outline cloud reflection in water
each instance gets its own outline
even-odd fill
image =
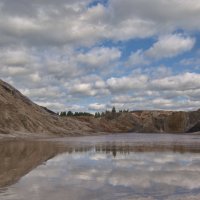
[[[67,199],[71,200],[102,199],[143,199],[147,200],[156,199],[199,199],[200,195],[200,155],[194,152],[180,151],[174,146],[175,152],[169,151],[165,149],[158,151],[149,147],[142,151],[142,147],[120,146],[102,144],[97,146],[73,148],[69,148],[68,152],[59,155],[49,160],[45,163],[37,167],[22,178],[15,184],[10,187],[0,195],[0,200],[48,200],[53,200],[57,199],[62,200]]]

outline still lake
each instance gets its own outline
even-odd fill
[[[98,136],[92,136],[27,140],[10,140],[0,141],[0,200],[133,200],[137,199],[146,200],[180,200],[200,200],[200,135],[170,134],[143,134],[131,133],[129,134],[121,134]]]

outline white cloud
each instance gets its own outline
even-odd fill
[[[121,40],[128,40],[134,38],[147,38],[154,35],[157,32],[154,23],[148,20],[145,20],[137,18],[128,18],[124,20],[121,20],[119,17],[121,16],[112,16],[113,19],[112,20],[107,26],[106,33],[107,31],[107,36],[108,38],[116,41]],[[117,19],[120,21],[115,21]]]
[[[32,82],[36,82],[37,83],[41,82],[42,78],[38,73],[33,73],[35,74],[30,74],[30,79]]]
[[[8,67],[6,66],[1,68],[1,73],[5,75],[6,76],[21,76],[26,75],[30,73],[30,71],[23,67]]]
[[[115,91],[122,92],[128,90],[137,89],[141,89],[146,87],[146,84],[148,80],[148,77],[145,75],[140,75],[136,76],[131,76],[116,78],[113,77],[108,79],[107,82],[107,84],[111,91]]]
[[[104,111],[106,109],[106,105],[105,104],[93,103],[91,104],[89,104],[88,108],[90,109],[88,110],[100,111]]]
[[[92,85],[89,83],[79,83],[81,84],[77,84],[73,86],[72,87],[70,90],[72,93],[78,93],[90,96],[92,96],[96,95],[96,91],[92,90]]]
[[[28,64],[32,62],[33,58],[33,56],[29,53],[27,49],[23,48],[11,49],[8,48],[6,49],[1,50],[0,58],[1,64],[9,66],[17,66],[21,67]]]
[[[87,96],[96,96],[103,95],[107,96],[109,94],[109,90],[105,87],[106,88],[101,88],[95,87],[95,83],[93,82],[85,83],[81,83],[75,82],[73,83],[72,83],[68,86],[66,87],[70,90],[69,91],[72,95]]]
[[[162,79],[158,79],[152,80],[151,84],[151,88],[153,89],[166,90],[176,90],[181,91],[193,89],[199,89],[200,87],[200,74],[192,73],[182,73],[184,74],[179,74],[175,76],[170,76]]]
[[[1,9],[0,23],[1,35],[0,43],[4,45],[8,43],[13,44],[25,43],[33,46],[38,46],[43,45],[47,46],[51,45],[55,46],[72,45],[91,45],[103,39],[120,40],[126,40],[134,38],[145,38],[165,32],[171,32],[177,29],[186,29],[199,30],[200,24],[199,20],[200,16],[199,0],[182,0],[184,1],[176,0],[163,0],[165,1],[153,0],[150,2],[146,0],[133,0],[135,1],[126,0],[122,1],[118,0],[109,0],[107,8],[101,4],[97,4],[96,6],[88,7],[89,0],[83,1],[73,1],[75,2],[61,0],[56,3],[48,0],[48,6],[45,0],[35,2],[31,1],[26,1],[26,3],[19,1],[15,3],[9,1],[1,0],[2,4]]]
[[[56,112],[65,111],[69,111],[69,110],[73,112],[79,111],[78,112],[86,110],[82,107],[82,106],[74,104],[68,105],[66,105],[66,103],[51,101],[50,102],[46,101],[45,102],[43,101],[36,101],[37,104],[41,106],[49,108],[49,109],[54,111]]]
[[[65,83],[64,85],[69,94],[81,97],[99,97],[106,96],[110,94],[110,92],[107,87],[105,82],[102,80],[100,76],[95,75],[91,74],[91,75],[80,77],[82,78],[78,78]]]
[[[66,110],[66,105],[58,102],[47,102],[49,101],[44,102],[36,101],[37,104],[41,106],[46,107],[52,110],[57,111],[62,111]]]
[[[27,90],[29,89],[26,89],[22,91],[24,95],[31,97],[44,98],[55,98],[53,99],[61,98],[62,94],[61,92],[60,94],[60,91],[58,87],[42,87],[44,88],[31,89]]]
[[[157,68],[152,70],[151,75],[152,73],[151,77],[155,79],[157,78],[161,78],[159,79],[163,78],[168,77],[172,75],[172,71],[171,68],[163,66],[161,66],[157,67]]]
[[[137,50],[136,52],[132,52],[132,54],[131,54],[127,63],[128,66],[137,66],[141,67],[140,66],[149,64],[149,62],[147,58],[146,59],[142,50]]]
[[[151,48],[146,51],[145,50],[145,55],[151,58],[157,59],[166,58],[170,58],[178,55],[187,51],[190,51],[193,47],[195,43],[195,41],[194,39],[189,37],[185,37],[179,34],[174,34],[172,35],[166,35],[161,37]]]
[[[143,97],[134,97],[127,95],[120,95],[115,97],[114,97],[111,102],[116,103],[126,104],[127,103],[133,103],[143,101],[146,99]]]
[[[199,96],[200,84],[199,74],[193,73],[181,73],[183,74],[173,75],[168,74],[163,78],[158,78],[158,74],[154,77],[150,77],[146,80],[145,84],[141,83],[139,84],[138,88],[131,87],[130,83],[131,83],[130,77],[126,77],[125,82],[122,90],[121,80],[113,81],[111,92],[114,88],[114,95],[111,101],[111,105],[118,105],[119,109],[127,108],[131,110],[138,109],[164,109],[171,110],[169,109],[176,110],[197,110],[200,106]],[[125,90],[129,91],[128,94],[123,94]]]
[[[112,48],[100,47],[102,48],[97,47],[99,48],[94,48],[89,51],[90,52],[78,54],[76,60],[77,58],[77,63],[78,61],[81,65],[82,64],[87,67],[89,67],[87,66],[97,68],[100,67],[110,67],[107,65],[111,65],[113,62],[118,60],[121,56],[121,52],[116,48]]]
[[[120,0],[110,0],[110,8],[115,19],[119,21],[125,21],[128,19],[142,19],[147,22],[151,22],[153,24],[152,27],[158,32],[163,32],[172,31],[178,28],[187,29],[199,30],[199,23],[198,19],[200,15],[200,8],[198,0],[162,0],[164,1],[156,0],[150,0],[152,1],[144,0],[133,0],[135,1],[127,0],[122,1]],[[138,27],[140,31],[144,26],[140,26],[142,27]],[[149,28],[150,31],[153,28]]]
[[[169,35],[160,36],[157,42],[154,43],[149,49],[145,50],[137,50],[136,52],[132,52],[126,64],[129,66],[135,66],[140,67],[145,65],[149,65],[151,63],[155,60],[158,60],[168,58],[172,58],[191,50],[194,47],[195,43],[195,39],[187,36],[184,36],[180,34],[167,34]]]
[[[190,34],[200,30],[200,8],[199,0],[124,0],[109,0],[106,5],[100,3],[90,6],[91,0],[47,0],[23,1],[0,0],[0,77],[15,86],[35,101],[43,103],[47,102],[51,109],[63,109],[70,104],[76,103],[88,107],[94,102],[96,107],[105,104],[110,107],[114,104],[118,106],[149,108],[153,107],[175,109],[174,105],[169,107],[171,101],[176,104],[176,108],[193,109],[199,106],[199,62],[195,54],[193,59],[182,61],[185,72],[176,70],[171,67],[153,66],[154,61],[175,57],[191,50],[195,44],[195,39]],[[145,49],[138,48],[137,40],[145,43],[140,38],[146,39],[159,38],[152,46]],[[130,51],[129,47],[134,49],[129,58],[125,60]],[[183,34],[177,34],[178,30],[183,30]],[[133,43],[127,46],[130,39]],[[193,70],[189,69],[191,63]],[[132,66],[136,71],[131,71]],[[194,73],[185,73],[189,71]]]

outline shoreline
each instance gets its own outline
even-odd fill
[[[102,136],[113,135],[117,135],[121,134],[121,135],[129,133],[132,134],[154,134],[163,135],[167,134],[176,135],[196,135],[200,135],[200,134],[199,130],[198,132],[188,133],[170,133],[164,132],[158,133],[148,132],[143,133],[139,132],[112,132],[114,133],[108,132],[96,132],[92,134],[91,133],[75,134],[76,133],[70,134],[65,134],[67,135],[60,134],[60,135],[44,133],[32,133],[22,132],[14,133],[10,133],[4,134],[6,133],[0,133],[0,141],[5,140],[34,140],[47,139],[66,138],[70,138],[85,137]]]

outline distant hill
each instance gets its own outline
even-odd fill
[[[80,117],[79,120],[85,121],[89,123],[91,128],[97,131],[103,131],[112,133],[115,132],[128,132],[151,133],[185,133],[196,132],[200,131],[200,110],[196,111],[187,112],[179,111],[143,111],[139,111],[141,112],[136,111],[121,113],[117,113],[112,116],[112,118],[106,116],[99,118],[95,119],[88,117],[89,118],[84,117]]]
[[[39,106],[23,95],[13,87],[0,79],[0,133],[6,134],[13,133],[17,134],[24,133],[49,134],[68,135],[88,135],[99,134],[103,132],[107,133],[130,132],[151,132],[162,133],[166,132],[171,133],[196,132],[200,131],[200,109],[197,111],[186,112],[162,111],[139,111],[115,113],[110,116],[106,116],[98,118],[91,116],[69,117],[60,117],[53,112],[46,108]]]

